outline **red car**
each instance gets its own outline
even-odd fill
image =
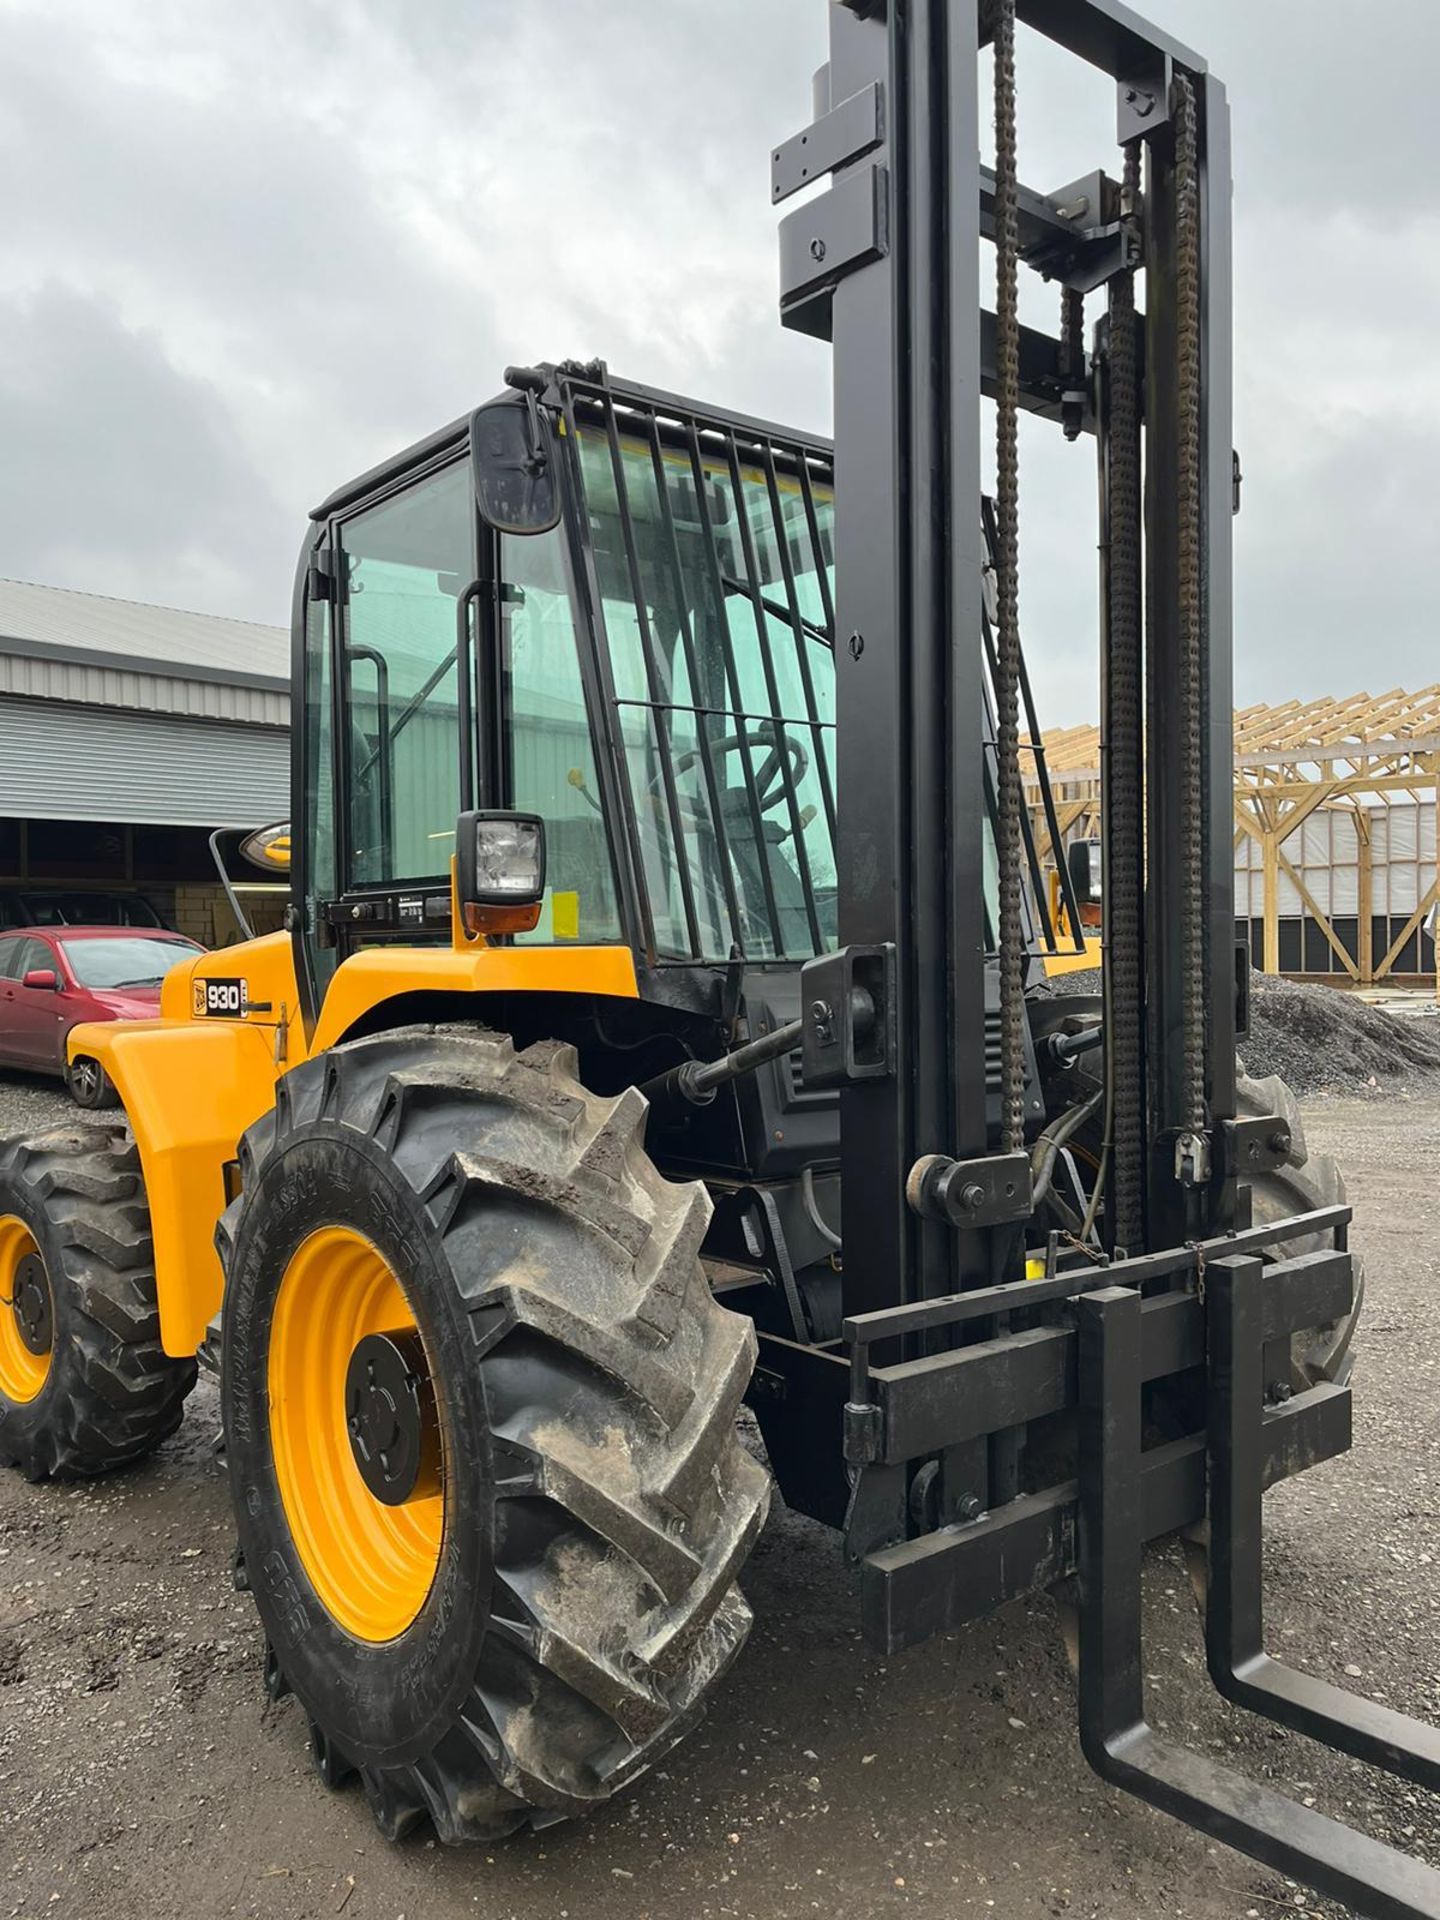
[[[118,1098],[98,1061],[81,1059],[67,1065],[66,1042],[70,1029],[79,1023],[153,1017],[158,1012],[161,980],[172,967],[205,951],[182,936],[159,929],[100,927],[31,928],[0,933],[0,1065],[63,1077],[74,1100],[83,1107],[100,1108],[118,1105]]]

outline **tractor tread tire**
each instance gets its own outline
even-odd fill
[[[12,1213],[26,1221],[41,1248],[54,1307],[54,1346],[50,1378],[35,1401],[16,1407],[0,1401],[0,1464],[18,1468],[32,1481],[93,1476],[132,1464],[176,1431],[198,1372],[194,1360],[170,1358],[162,1349],[151,1236],[138,1150],[125,1131],[86,1124],[0,1144],[0,1214]]]
[[[1250,1178],[1253,1223],[1263,1225],[1346,1202],[1346,1184],[1335,1160],[1329,1155],[1308,1153],[1302,1115],[1295,1094],[1278,1075],[1255,1081],[1242,1072],[1237,1081],[1237,1116],[1244,1119],[1278,1116],[1292,1139],[1286,1165]],[[1298,1392],[1325,1383],[1344,1385],[1349,1381],[1354,1365],[1353,1339],[1363,1311],[1365,1284],[1363,1260],[1355,1256],[1356,1286],[1353,1308],[1343,1319],[1323,1327],[1296,1332],[1292,1340],[1292,1387]],[[1318,1234],[1289,1242],[1276,1252],[1289,1259],[1330,1247],[1333,1236]]]
[[[510,1040],[473,1027],[418,1027],[349,1043],[283,1077],[275,1108],[248,1131],[241,1148],[242,1191],[216,1236],[229,1277],[223,1359],[227,1428],[262,1354],[236,1352],[230,1332],[236,1288],[253,1301],[250,1210],[265,1212],[267,1166],[319,1139],[362,1136],[403,1183],[401,1198],[438,1242],[456,1309],[468,1321],[493,1458],[493,1573],[488,1624],[444,1714],[401,1750],[371,1745],[361,1724],[346,1725],[313,1654],[314,1628],[287,1644],[285,1611],[260,1579],[251,1581],[267,1636],[267,1693],[294,1692],[306,1714],[316,1768],[331,1787],[359,1777],[381,1832],[396,1840],[427,1820],[444,1843],[484,1842],[588,1812],[647,1769],[699,1719],[707,1693],[744,1644],[751,1615],[734,1582],[768,1512],[769,1477],[740,1445],[735,1422],[757,1353],[753,1327],[714,1301],[698,1256],[711,1208],[703,1187],[666,1182],[643,1148],[647,1103],[634,1091],[603,1099],[583,1088],[572,1048],[546,1042],[517,1053]],[[274,1538],[257,1533],[250,1494],[268,1439],[240,1443],[230,1430],[229,1453],[245,1558],[274,1556]],[[425,1611],[404,1639],[425,1631]]]

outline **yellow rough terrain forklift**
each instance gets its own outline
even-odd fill
[[[1440,1915],[1433,1873],[1160,1737],[1144,1721],[1139,1576],[1146,1541],[1186,1531],[1205,1554],[1209,1669],[1228,1698],[1428,1786],[1440,1783],[1436,1735],[1267,1660],[1259,1595],[1262,1489],[1348,1447],[1356,1274],[1343,1189],[1278,1084],[1236,1083],[1247,971],[1237,968],[1231,866],[1229,110],[1203,60],[1109,0],[850,0],[836,6],[813,126],[773,151],[776,201],[829,180],[782,228],[785,323],[834,342],[835,444],[613,379],[599,362],[511,369],[502,396],[337,491],[311,516],[294,601],[294,839],[287,931],[173,971],[157,1019],[74,1035],[121,1095],[128,1129],[70,1128],[0,1148],[0,1457],[36,1479],[121,1467],[174,1431],[201,1358],[218,1367],[241,1585],[261,1614],[269,1692],[297,1695],[326,1781],[360,1780],[384,1832],[475,1842],[585,1812],[643,1772],[686,1730],[743,1643],[749,1616],[736,1583],[776,1482],[787,1503],[833,1526],[855,1572],[867,1640],[892,1653],[1045,1588],[1077,1615],[1081,1738],[1105,1778],[1367,1913]],[[1064,998],[1045,981],[1058,949],[1021,793],[1020,728],[1040,740],[1019,643],[1017,425],[1023,409],[1097,449],[1101,476],[1104,995]],[[1016,178],[1016,20],[1085,62],[1117,94],[1120,168],[1041,195]],[[1020,266],[1057,286],[1063,321],[1055,337],[1018,323]],[[979,72],[988,49],[995,71],[997,166],[979,169]],[[982,400],[998,424],[998,491],[981,504]],[[981,308],[980,239],[998,259],[996,312]],[[747,1399],[766,1442],[768,1472],[736,1432]]]

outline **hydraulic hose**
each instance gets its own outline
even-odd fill
[[[1069,1110],[1037,1139],[1031,1155],[1034,1203],[1038,1207],[1049,1193],[1054,1167],[1061,1151],[1088,1120],[1100,1109],[1105,1097],[1103,1088],[1081,1104]]]

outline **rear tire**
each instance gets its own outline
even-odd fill
[[[1244,1119],[1280,1116],[1292,1142],[1287,1165],[1251,1178],[1252,1218],[1257,1227],[1346,1202],[1345,1182],[1332,1156],[1308,1153],[1300,1107],[1291,1089],[1278,1076],[1256,1081],[1241,1073],[1237,1083],[1237,1116]],[[1365,1283],[1363,1261],[1355,1255],[1356,1284],[1354,1306],[1345,1318],[1322,1327],[1296,1332],[1292,1338],[1292,1388],[1298,1392],[1323,1383],[1346,1384],[1354,1367],[1353,1339],[1363,1308]],[[1331,1247],[1333,1234],[1314,1234],[1276,1247],[1275,1258],[1290,1258]]]
[[[221,1222],[220,1247],[227,1268],[221,1391],[243,1570],[267,1632],[267,1688],[295,1692],[310,1722],[314,1761],[330,1786],[360,1776],[381,1831],[395,1839],[428,1818],[444,1843],[485,1841],[589,1811],[645,1770],[686,1732],[744,1640],[751,1618],[734,1580],[766,1517],[769,1478],[739,1445],[735,1419],[756,1355],[753,1327],[714,1302],[697,1256],[710,1211],[703,1187],[667,1184],[644,1153],[642,1098],[597,1099],[579,1084],[573,1051],[547,1042],[517,1056],[509,1040],[470,1029],[411,1029],[345,1045],[282,1078],[275,1107],[242,1142],[243,1193]],[[340,1341],[377,1332],[346,1306],[344,1259],[369,1247],[400,1286],[377,1311],[406,1312],[437,1411],[443,1527],[429,1543],[429,1515],[401,1528],[355,1504],[365,1486],[345,1438],[348,1401],[334,1387],[349,1355],[322,1357],[333,1387],[306,1411],[305,1465],[295,1468],[284,1382],[303,1400],[307,1368],[287,1373],[286,1341]],[[324,1520],[340,1508],[415,1585],[413,1618],[392,1619],[393,1586],[366,1596],[366,1557],[353,1555],[354,1605],[343,1591],[347,1545]],[[305,1295],[286,1292],[298,1256],[326,1310],[304,1328]]]
[[[0,1146],[0,1306],[8,1321],[0,1333],[0,1464],[17,1467],[31,1479],[96,1475],[131,1463],[147,1454],[178,1427],[197,1372],[195,1360],[169,1358],[162,1349],[150,1227],[137,1148],[125,1133],[88,1126],[67,1128]],[[41,1340],[28,1345],[8,1323],[19,1280],[37,1306],[28,1323]]]

